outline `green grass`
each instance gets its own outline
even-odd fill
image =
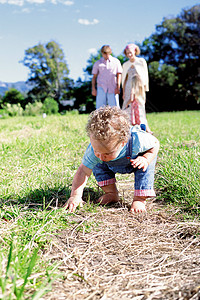
[[[88,142],[88,138],[85,132],[85,124],[88,116],[69,114],[63,116],[52,116],[45,119],[38,117],[11,118],[0,120],[0,138],[1,142],[0,149],[1,153],[0,160],[0,220],[1,224],[0,235],[0,257],[2,268],[0,268],[0,277],[3,278],[0,283],[0,299],[22,299],[26,294],[26,299],[35,299],[38,294],[40,295],[50,288],[50,284],[57,277],[56,266],[47,260],[43,260],[43,254],[51,242],[52,237],[59,231],[69,226],[74,226],[73,221],[61,208],[69,196],[72,180]],[[80,224],[78,219],[76,229],[89,231],[95,225],[86,221]],[[94,179],[90,179],[90,185],[94,187]],[[94,211],[95,207],[90,206],[90,210]]]
[[[171,203],[175,206],[177,206],[185,213],[185,217],[189,218],[193,216],[199,217],[200,209],[200,158],[200,111],[186,111],[184,112],[163,113],[157,114],[150,114],[149,119],[152,124],[152,128],[160,142],[161,145],[158,158],[157,171],[155,183],[155,186],[158,192],[157,199],[163,200],[166,203]]]
[[[87,205],[75,214],[68,214],[61,208],[68,198],[70,194],[72,179],[81,160],[89,141],[85,131],[85,127],[88,115],[79,115],[72,112],[62,116],[48,116],[45,120],[41,117],[17,117],[0,120],[0,205],[0,278],[0,299],[38,299],[51,288],[52,281],[63,274],[57,273],[57,263],[53,264],[48,258],[44,259],[44,255],[57,232],[73,227],[77,231],[89,232],[94,229],[98,231],[98,224],[94,224],[90,218],[81,218],[82,214],[98,213],[97,207],[88,201],[98,196],[98,189],[93,176],[89,179],[84,196],[87,201]],[[158,113],[147,114],[150,127],[161,144],[156,171],[155,186],[157,193],[157,199],[164,203],[176,206],[183,212],[186,218],[199,218],[200,182],[199,178],[200,162],[199,158],[200,152],[200,112],[195,110],[190,112]]]

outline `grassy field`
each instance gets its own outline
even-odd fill
[[[1,203],[0,210],[0,299],[42,299],[42,295],[51,290],[52,281],[64,275],[56,271],[61,262],[56,259],[49,258],[46,254],[52,242],[54,236],[73,225],[74,230],[92,231],[98,224],[87,221],[87,216],[82,223],[76,222],[76,218],[70,218],[62,208],[70,193],[70,189],[73,177],[88,144],[89,140],[85,132],[85,127],[88,115],[72,112],[62,116],[49,116],[44,119],[40,117],[19,117],[0,120],[0,149],[1,153],[0,160],[0,199]],[[148,120],[151,128],[161,144],[156,171],[155,186],[157,193],[157,200],[172,207],[186,220],[199,220],[200,180],[199,176],[200,164],[200,111],[189,111],[188,112],[156,113],[148,114]],[[82,212],[85,217],[88,212],[95,212],[97,208],[92,202],[99,190],[92,175],[88,182],[85,197],[87,203],[84,207]],[[119,176],[119,180],[123,182],[127,177]]]

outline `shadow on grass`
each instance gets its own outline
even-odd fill
[[[36,189],[29,192],[26,196],[22,197],[15,195],[10,195],[5,198],[7,199],[0,199],[0,208],[12,206],[22,207],[27,209],[38,210],[48,210],[58,208],[62,208],[69,198],[71,191],[71,186],[67,186],[63,187],[61,186],[59,187],[42,189]],[[101,205],[96,200],[103,194],[102,190],[98,188],[84,188],[82,199],[87,203],[93,205],[97,206]],[[106,208],[113,207],[117,208],[122,207],[126,207],[130,209],[129,204],[121,200],[120,202],[116,203],[111,203],[103,206]]]
[[[17,205],[20,206],[26,206],[26,208],[37,209],[46,209],[59,208],[63,207],[65,203],[66,203],[70,196],[71,190],[71,186],[63,187],[49,188],[43,189],[43,188],[30,191],[26,196],[22,197],[20,197],[16,195],[10,195],[6,197],[6,199],[1,198],[0,201],[0,207],[5,206]],[[97,188],[98,189],[92,188],[85,188],[84,190],[82,199],[86,202],[90,202],[94,204],[98,198],[102,195],[102,192]]]

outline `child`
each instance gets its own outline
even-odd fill
[[[103,190],[105,194],[97,200],[102,204],[106,204],[120,201],[116,184],[115,173],[135,173],[135,186],[134,197],[130,211],[133,212],[145,212],[145,202],[146,198],[154,197],[155,193],[153,187],[156,158],[159,148],[159,142],[154,136],[142,130],[137,126],[130,127],[130,123],[129,118],[126,112],[115,106],[113,107],[106,106],[98,109],[91,113],[86,129],[90,139],[90,143],[85,153],[81,163],[74,177],[72,185],[71,195],[65,206],[71,212],[75,211],[76,207],[83,204],[82,196],[83,190],[92,171],[99,185]]]

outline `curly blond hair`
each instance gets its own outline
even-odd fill
[[[86,126],[86,130],[89,137],[92,136],[94,139],[108,142],[111,140],[116,140],[119,142],[127,142],[129,137],[130,131],[130,123],[128,114],[126,112],[115,106],[113,107],[108,106],[104,106],[94,111],[90,114],[88,122]]]

